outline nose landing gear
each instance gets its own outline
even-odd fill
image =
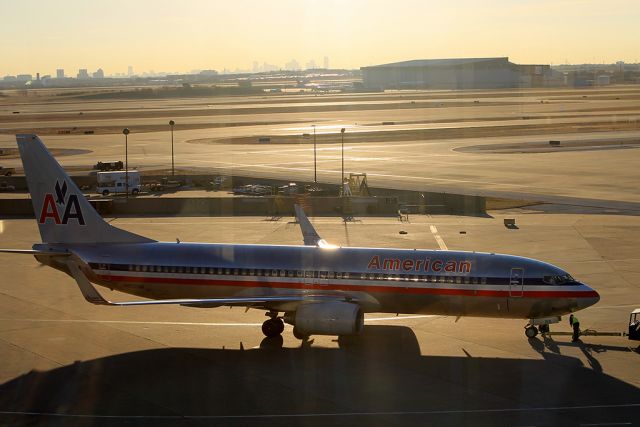
[[[525,327],[525,334],[527,338],[535,338],[538,334],[539,332],[537,327],[529,324],[526,326]]]
[[[550,333],[550,328],[549,323],[556,323],[560,321],[560,317],[553,317],[555,318],[533,319],[525,326],[525,334],[527,338],[532,338],[536,337],[540,332],[543,336]]]

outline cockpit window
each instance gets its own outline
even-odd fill
[[[554,285],[563,285],[574,281],[574,280],[572,276],[568,274],[563,274],[565,275],[555,275],[551,276],[551,275],[543,277],[543,281],[545,284]]]

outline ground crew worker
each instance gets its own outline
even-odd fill
[[[573,329],[572,341],[574,342],[578,341],[580,333],[580,324],[578,318],[572,314],[571,314],[569,318],[569,322]]]

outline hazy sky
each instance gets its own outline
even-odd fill
[[[329,56],[331,66],[349,68],[410,59],[455,57],[509,56],[515,63],[533,63],[636,62],[640,61],[640,0],[363,0],[340,1],[336,0],[236,0],[232,1],[200,0],[56,0],[0,0],[0,75],[22,73],[54,74],[56,68],[61,67],[74,76],[78,68],[88,68],[90,73],[101,66],[107,74],[126,71],[129,64],[137,71],[188,71],[194,69],[251,69],[253,60],[282,66],[293,58],[303,64],[313,58],[320,65],[324,56]]]

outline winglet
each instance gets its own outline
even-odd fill
[[[303,208],[299,204],[294,204],[295,211],[297,220],[299,222],[301,229],[303,235],[304,245],[313,246],[317,246],[326,248],[335,247],[329,244],[323,239],[319,235],[309,220],[305,213]]]

